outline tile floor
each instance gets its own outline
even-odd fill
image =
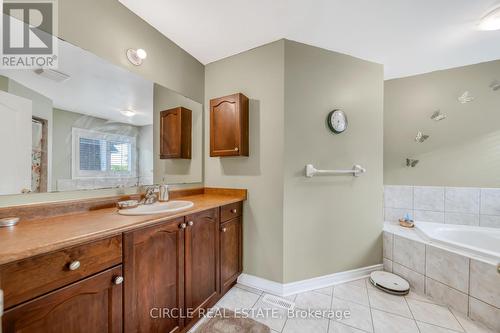
[[[411,292],[405,297],[394,296],[383,293],[376,289],[365,278],[355,281],[287,297],[286,298],[294,302],[297,309],[305,309],[350,310],[351,316],[340,320],[324,318],[307,319],[287,318],[285,310],[274,308],[276,315],[271,318],[254,318],[270,327],[273,333],[380,333],[453,333],[459,332],[466,333],[496,333],[478,323],[467,319],[462,315],[426,297]],[[262,301],[264,292],[238,284],[226,294],[216,305],[230,310],[245,309],[261,309],[271,311],[274,307]]]

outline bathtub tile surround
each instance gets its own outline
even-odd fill
[[[395,235],[394,238],[393,260],[398,263],[420,274],[424,274],[425,270],[425,245],[421,243],[402,237]]]
[[[444,211],[444,203],[445,201],[444,188],[440,187],[413,187],[414,196],[413,207],[415,210],[430,211]]]
[[[500,274],[494,270],[491,269],[491,265],[489,265],[480,261],[472,259],[470,265],[470,295],[474,297],[482,300],[500,309]]]
[[[500,189],[482,189],[481,194],[481,213],[485,215],[491,215],[500,216]]]
[[[438,223],[468,225],[500,228],[500,189],[487,188],[448,187],[386,185],[384,188],[384,215],[385,221],[392,222],[396,222],[406,214],[410,214],[414,220]]]
[[[500,275],[497,271],[497,265],[494,261],[482,260],[476,256],[454,251],[443,246],[435,246],[425,241],[416,230],[404,228],[392,223],[385,223],[383,237],[384,269],[390,271],[407,279],[413,292],[424,294],[431,298],[435,302],[449,306],[458,314],[462,314],[483,323],[498,332],[500,331]],[[416,320],[425,313],[432,318],[435,314],[430,307],[426,307],[409,300],[410,309]],[[430,320],[429,323],[443,327],[444,322]],[[385,249],[392,245],[392,249]],[[441,321],[444,318],[438,315]],[[410,297],[414,300],[419,298]],[[452,327],[448,329],[457,329]]]
[[[500,332],[500,309],[499,309],[477,299],[469,296],[469,317],[474,320],[483,323],[492,328],[497,332]]]
[[[485,215],[481,215],[480,218],[480,226],[487,227],[496,227],[500,226],[500,216],[493,216]]]
[[[478,188],[453,188],[449,187],[451,188],[446,188],[445,203],[446,211],[450,212],[476,214],[477,216],[480,212],[480,194],[481,190]]]
[[[469,283],[469,258],[449,252],[433,246],[427,246],[426,249],[425,263],[426,267],[425,272],[427,277],[437,281],[440,281],[456,289],[465,293],[467,292]]]
[[[393,260],[393,238],[392,234],[385,232],[383,234],[383,257],[389,259],[389,260]]]
[[[444,304],[448,305],[452,308],[463,314],[467,314],[468,310],[468,295],[455,289],[450,287],[445,284],[427,277],[425,279],[425,286],[426,294],[434,299],[439,300]]]
[[[414,200],[413,195],[414,191],[412,186],[394,186],[386,185],[384,189],[384,207],[389,208],[409,209],[413,209],[413,202]]]
[[[439,212],[420,210],[414,210],[413,218],[417,221],[425,221],[437,223],[444,223],[445,221],[445,215],[443,210],[443,212]]]
[[[398,275],[406,279],[410,283],[411,289],[417,293],[424,294],[425,292],[425,276],[395,262],[392,262],[393,273]]]
[[[385,271],[392,272],[393,270],[393,261],[385,258],[383,258],[383,270]]]
[[[447,212],[449,213],[445,213],[445,224],[467,225],[474,226],[479,226],[480,220],[480,216],[478,215],[471,214],[457,213],[453,213]]]

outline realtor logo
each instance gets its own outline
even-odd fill
[[[57,37],[56,24],[57,14],[55,1],[45,0],[18,1],[10,0],[3,1],[2,29],[2,55],[0,68],[23,69],[50,68],[57,67]]]

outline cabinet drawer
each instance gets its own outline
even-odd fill
[[[229,204],[222,207],[221,208],[221,214],[220,212],[221,219],[221,223],[242,215],[242,202],[236,202],[238,203]]]
[[[4,292],[5,309],[51,291],[118,264],[122,263],[122,242],[121,235],[89,243],[26,259],[0,266],[0,287]]]
[[[22,332],[39,333],[75,333],[79,332],[86,333],[122,333],[122,323],[123,319],[122,304],[123,285],[116,279],[123,274],[120,265],[77,282],[7,310],[4,315],[2,325],[5,333],[18,333]]]

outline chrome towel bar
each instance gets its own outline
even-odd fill
[[[318,175],[333,175],[346,174],[350,174],[353,176],[357,177],[361,174],[366,172],[366,169],[362,167],[359,165],[354,165],[352,169],[348,170],[319,170],[315,168],[312,164],[307,164],[305,174],[306,172],[306,177],[312,177]]]

